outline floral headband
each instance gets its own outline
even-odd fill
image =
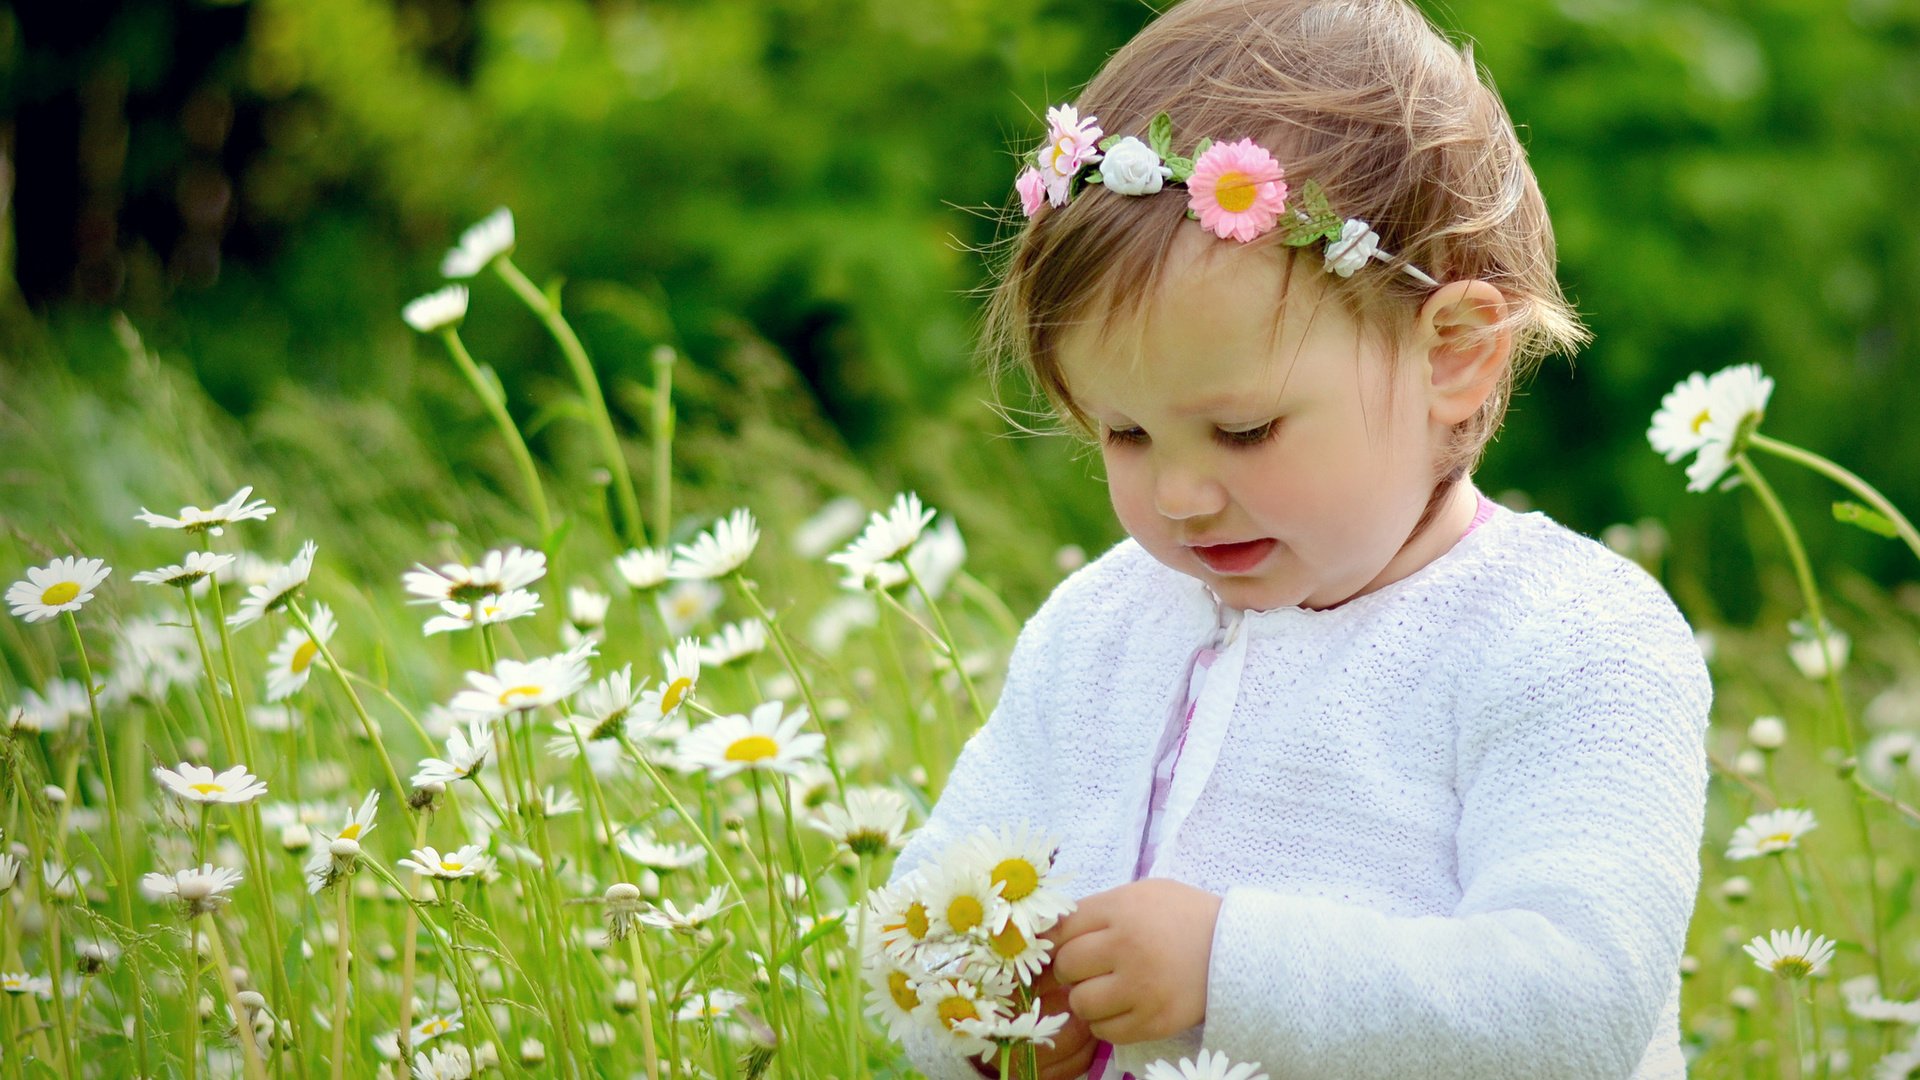
[[[1172,154],[1172,122],[1164,112],[1150,122],[1146,143],[1133,136],[1105,136],[1094,117],[1080,118],[1074,105],[1061,105],[1048,110],[1050,131],[1047,143],[1038,150],[1035,165],[1026,169],[1015,182],[1025,216],[1032,218],[1044,204],[1063,207],[1083,184],[1100,184],[1119,195],[1154,195],[1167,184],[1184,184],[1188,190],[1188,215],[1221,238],[1245,243],[1278,227],[1287,246],[1302,247],[1325,240],[1325,268],[1345,279],[1372,260],[1390,262],[1394,256],[1379,248],[1379,237],[1364,220],[1335,215],[1318,183],[1310,179],[1290,190],[1283,169],[1267,150],[1247,138],[1230,144],[1202,138],[1189,158]],[[1437,287],[1437,281],[1413,265],[1402,265],[1403,272],[1426,286]]]

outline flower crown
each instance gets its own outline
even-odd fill
[[[1084,184],[1100,184],[1117,194],[1137,196],[1157,194],[1167,184],[1184,184],[1188,190],[1188,216],[1220,237],[1246,243],[1278,227],[1284,244],[1300,248],[1324,240],[1326,269],[1345,279],[1372,260],[1391,262],[1394,256],[1379,248],[1379,237],[1364,220],[1334,214],[1320,186],[1310,178],[1290,190],[1283,168],[1266,149],[1247,139],[1229,143],[1202,138],[1189,158],[1172,153],[1172,121],[1164,111],[1152,119],[1145,143],[1133,136],[1104,136],[1095,117],[1080,118],[1073,104],[1048,109],[1050,132],[1035,161],[1015,182],[1025,216],[1032,219],[1044,203],[1063,207]],[[1401,270],[1427,287],[1438,287],[1435,279],[1412,265],[1402,264]]]

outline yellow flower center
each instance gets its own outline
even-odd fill
[[[1214,199],[1221,209],[1233,213],[1245,212],[1253,206],[1257,192],[1255,181],[1248,174],[1236,170],[1222,173],[1215,184]]]
[[[942,1000],[937,1008],[938,1015],[947,1029],[951,1030],[957,1021],[964,1020],[978,1019],[979,1015],[972,1001],[956,995]]]
[[[1054,172],[1060,175],[1067,175],[1067,171],[1064,167],[1071,159],[1073,147],[1073,141],[1067,137],[1063,137],[1052,147],[1053,157],[1050,166]]]
[[[498,695],[498,703],[504,707],[512,707],[514,698],[530,698],[539,696],[543,688],[536,685],[524,685],[511,688]]]
[[[226,790],[224,786],[220,784],[212,782],[204,782],[187,785],[193,790],[202,795],[206,795],[218,792],[223,792]]]
[[[359,822],[349,823],[338,835],[338,839],[348,839],[357,840],[361,833],[362,827]]]
[[[889,974],[887,982],[889,992],[895,1004],[904,1011],[912,1012],[920,1003],[919,996],[910,985],[907,974],[902,971],[895,971]]]
[[[43,592],[42,603],[51,606],[61,605],[73,601],[80,591],[79,585],[74,582],[64,581],[55,584]]]
[[[1001,957],[1010,959],[1019,955],[1028,948],[1028,940],[1011,918],[1001,932],[991,935],[990,942],[993,949]]]
[[[290,669],[293,674],[300,674],[305,672],[318,652],[318,644],[310,638],[300,646],[294,654],[290,663]]]
[[[915,940],[924,939],[930,931],[930,921],[924,904],[919,901],[913,901],[904,912],[904,927]]]
[[[440,870],[451,873],[457,873],[464,869],[464,863],[450,861],[442,859],[439,864]]]
[[[725,760],[750,763],[774,757],[778,754],[779,746],[773,739],[763,735],[751,735],[735,741],[728,747],[724,755]]]
[[[660,711],[663,716],[671,713],[679,707],[692,686],[692,681],[688,678],[683,676],[672,681],[662,695],[660,701]]]
[[[1772,966],[1775,973],[1785,978],[1796,979],[1804,977],[1811,972],[1812,966],[1805,957],[1797,956],[1785,956],[1776,960]]]
[[[1773,848],[1783,848],[1791,846],[1795,839],[1793,834],[1789,832],[1779,832],[1763,838],[1760,845],[1763,850]]]
[[[1035,867],[1024,858],[1011,858],[998,863],[991,872],[991,880],[996,883],[1004,883],[1003,898],[1009,901],[1018,901],[1028,896],[1037,888],[1039,875]]]
[[[984,910],[978,899],[970,895],[960,895],[950,901],[946,911],[947,921],[955,933],[963,933],[980,924],[984,916]]]
[[[1691,431],[1695,434],[1699,433],[1705,425],[1711,418],[1711,414],[1709,409],[1702,409],[1690,424]]]
[[[422,1024],[422,1034],[428,1036],[441,1034],[448,1030],[448,1024],[444,1019],[436,1018]]]

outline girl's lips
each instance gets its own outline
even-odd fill
[[[1208,546],[1196,546],[1191,549],[1210,569],[1217,573],[1228,574],[1244,573],[1252,569],[1265,559],[1278,543],[1273,537],[1243,542]]]

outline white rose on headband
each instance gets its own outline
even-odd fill
[[[1344,278],[1349,277],[1374,257],[1379,245],[1379,236],[1361,219],[1348,219],[1344,224],[1339,238],[1328,242],[1326,253],[1326,269]]]
[[[1129,136],[1121,140],[1106,151],[1100,167],[1102,181],[1109,189],[1119,194],[1137,196],[1158,193],[1171,172],[1156,152],[1136,138]]]

